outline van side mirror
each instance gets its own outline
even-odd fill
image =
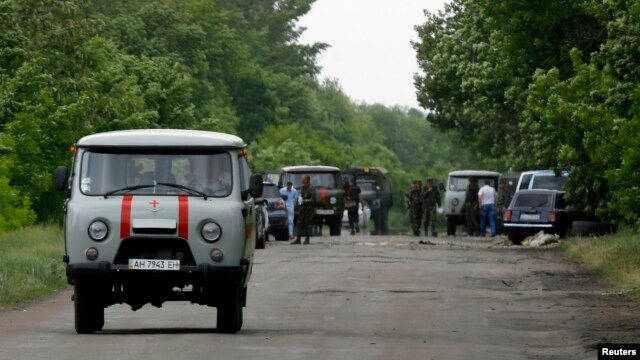
[[[54,176],[54,188],[59,191],[63,191],[67,189],[68,185],[68,171],[67,167],[63,166],[58,166],[56,169]]]
[[[250,183],[249,194],[250,194],[252,198],[256,199],[261,197],[263,192],[263,180],[261,175],[257,174],[252,174],[250,178]]]

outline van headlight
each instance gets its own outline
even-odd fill
[[[88,233],[91,239],[95,241],[101,241],[105,239],[107,237],[108,233],[108,226],[102,221],[98,220],[91,223],[88,228]]]
[[[337,201],[336,197],[331,197],[330,200],[330,204],[334,205],[338,202]]]
[[[221,230],[220,226],[216,223],[211,221],[212,222],[207,222],[203,225],[201,231],[202,238],[209,242],[214,242],[218,240],[220,238],[221,234]]]

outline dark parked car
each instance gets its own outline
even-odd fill
[[[571,227],[574,220],[580,220],[583,218],[578,212],[566,212],[566,203],[564,200],[565,191],[549,190],[522,190],[515,193],[509,207],[505,212],[504,217],[504,229],[511,241],[516,244],[521,243],[524,238],[528,236],[533,235],[542,230],[546,233],[552,234],[556,234],[562,237],[566,236]]]
[[[279,190],[275,183],[267,182],[263,182],[263,193],[262,198],[268,203],[266,204],[269,222],[268,233],[273,234],[276,240],[288,240],[289,237],[288,230],[287,211],[283,200],[280,195]]]

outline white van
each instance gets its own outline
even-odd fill
[[[149,303],[159,308],[166,301],[188,301],[217,308],[217,327],[220,332],[235,333],[242,327],[242,308],[246,305],[247,285],[251,274],[255,245],[254,222],[255,200],[262,192],[262,178],[251,174],[247,159],[246,144],[237,136],[203,131],[155,129],[106,132],[83,137],[76,143],[72,168],[59,167],[56,172],[56,188],[67,191],[68,198],[65,204],[65,251],[66,273],[69,284],[74,286],[75,329],[79,333],[94,333],[104,327],[104,309],[116,303],[127,303],[134,311]]]
[[[568,179],[569,173],[568,171],[562,171],[559,176],[552,170],[536,170],[534,171],[526,171],[521,173],[517,186],[516,191],[525,190],[541,189],[556,190],[560,191],[564,190],[564,186]]]
[[[500,173],[492,171],[482,170],[462,170],[458,171],[451,171],[448,175],[443,205],[447,226],[447,235],[456,235],[456,225],[466,225],[466,221],[465,214],[463,210],[465,202],[467,187],[469,183],[469,179],[474,177],[477,181],[480,188],[484,184],[484,180],[488,179],[491,186],[497,189],[498,181]]]

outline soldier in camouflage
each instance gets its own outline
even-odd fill
[[[475,236],[479,235],[479,211],[478,202],[477,198],[479,189],[477,183],[477,178],[470,177],[465,196],[465,206],[464,204],[466,222],[467,226],[467,231],[470,236]]]
[[[434,185],[433,179],[429,178],[422,192],[421,196],[422,198],[423,212],[425,216],[424,222],[424,226],[425,236],[428,236],[428,230],[429,228],[433,237],[437,236],[437,233],[435,229],[436,213],[437,208],[441,206],[440,194],[438,190]]]
[[[422,208],[423,210],[421,191],[421,186],[418,181],[414,180],[412,184],[412,188],[406,195],[408,204],[407,205],[409,211],[412,228],[414,236],[419,236],[420,229],[422,216]]]
[[[316,199],[315,190],[310,184],[310,179],[309,175],[303,175],[302,180],[302,187],[299,192],[299,198],[298,202],[300,207],[300,211],[298,217],[298,225],[297,238],[290,244],[301,244],[301,236],[305,236],[304,244],[309,244],[309,240],[313,224],[314,216],[314,204]]]

